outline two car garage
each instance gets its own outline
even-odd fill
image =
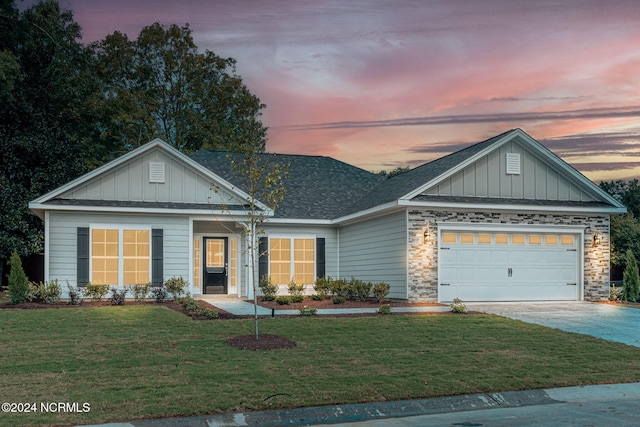
[[[583,232],[579,229],[568,228],[564,229],[542,228],[538,229],[498,228],[454,228],[440,227],[438,251],[439,301],[446,302],[458,298],[464,301],[530,301],[545,300],[568,301],[581,299],[581,264]]]

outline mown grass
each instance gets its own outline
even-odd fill
[[[640,349],[487,315],[418,315],[353,318],[289,318],[260,320],[261,332],[286,336],[298,343],[295,349],[262,352],[240,351],[223,343],[226,338],[253,332],[253,320],[194,321],[179,313],[157,306],[112,307],[33,310],[0,310],[0,402],[89,402],[91,409],[88,413],[58,413],[0,414],[0,425],[85,424],[233,411],[390,400],[506,390],[603,383],[640,381]]]

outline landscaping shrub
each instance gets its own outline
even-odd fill
[[[334,296],[332,300],[334,304],[344,304],[346,300],[344,297],[340,296]]]
[[[317,314],[317,310],[315,307],[311,307],[305,306],[299,309],[299,314],[302,316],[312,316]]]
[[[453,313],[462,314],[467,312],[467,308],[464,304],[463,301],[458,298],[455,298],[450,305],[451,310]]]
[[[315,301],[321,301],[325,299],[325,296],[318,294],[313,294],[312,296],[311,294],[311,299]]]
[[[625,269],[623,275],[623,288],[624,300],[634,302],[638,301],[640,290],[640,278],[637,261],[632,251],[629,248],[626,252],[626,256]]]
[[[301,284],[297,284],[293,278],[292,277],[291,281],[288,286],[289,295],[290,295],[293,302],[299,302],[303,300],[303,294],[305,287],[305,286]]]
[[[119,290],[118,288],[114,286],[109,290],[111,291],[110,300],[111,305],[124,305],[125,303],[126,295],[129,289],[125,288]]]
[[[11,254],[9,265],[10,267],[10,271],[8,279],[8,289],[11,303],[16,304],[23,303],[28,301],[30,289],[28,280],[22,266],[21,260],[16,251]]]
[[[271,283],[271,275],[263,275],[260,280],[259,285],[262,294],[261,299],[263,301],[273,301],[276,297],[278,289],[278,285]]]
[[[378,310],[379,313],[384,315],[388,315],[391,314],[391,307],[389,304],[385,304],[381,306],[380,306]]]
[[[194,316],[205,317],[209,319],[216,319],[219,317],[219,313],[215,310],[211,309],[207,307],[200,307],[192,313]]]
[[[350,283],[349,281],[348,290],[349,298],[354,300],[365,301],[367,300],[371,291],[372,286],[373,286],[371,282],[366,282],[362,280],[352,277]]]
[[[100,301],[108,294],[109,290],[109,285],[103,284],[98,284],[88,283],[85,287],[83,292],[84,296],[91,299],[93,302]]]
[[[181,295],[185,293],[188,283],[181,277],[172,277],[165,281],[164,286],[168,292],[170,292],[173,296],[174,300],[177,300]]]
[[[373,286],[372,293],[377,302],[381,303],[385,302],[390,291],[390,285],[386,283],[382,282],[374,284]]]
[[[276,302],[280,305],[288,305],[292,302],[291,297],[287,296],[281,296],[276,298]]]
[[[69,298],[69,303],[67,304],[74,305],[78,305],[82,304],[83,300],[83,292],[82,288],[72,286],[67,283]]]
[[[186,296],[176,300],[176,301],[185,311],[189,312],[196,311],[199,307],[199,306],[196,300],[195,300],[190,296]]]
[[[345,298],[347,297],[349,291],[349,287],[348,282],[344,279],[332,279],[330,285],[331,295]]]
[[[332,278],[325,276],[316,278],[314,285],[314,289],[317,295],[321,297],[318,300],[326,299],[332,292]]]
[[[152,297],[154,298],[157,303],[161,303],[165,301],[168,297],[168,293],[164,286],[159,286],[157,287],[153,287],[151,290]]]
[[[34,300],[41,301],[50,304],[54,304],[60,301],[62,291],[57,279],[52,280],[54,281],[42,283],[44,282],[37,283],[33,282],[29,283],[30,290],[28,299],[31,301]]]
[[[147,284],[136,284],[128,286],[128,288],[135,301],[139,302],[143,301],[147,298],[150,288],[150,284],[146,283]]]

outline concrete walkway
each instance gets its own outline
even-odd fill
[[[513,319],[571,332],[594,336],[605,340],[619,342],[629,345],[640,347],[640,335],[638,331],[640,324],[640,309],[607,304],[578,301],[576,302],[526,302],[516,303],[466,303],[467,309],[486,313],[499,315]]]
[[[221,297],[199,296],[196,298],[202,300],[212,305],[233,315],[254,315],[254,304],[234,297]],[[408,307],[393,307],[391,312],[400,313],[426,313],[447,312],[451,310],[447,304],[442,306]],[[376,313],[379,309],[377,308],[342,308],[318,309],[317,314],[322,315],[351,314]],[[277,317],[279,315],[299,315],[299,309],[275,309],[273,314]],[[258,306],[258,316],[268,316],[272,315],[272,310],[264,307]]]

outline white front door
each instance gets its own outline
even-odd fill
[[[579,247],[580,235],[572,233],[534,232],[503,232],[496,230],[466,231],[442,230],[440,234],[439,251],[439,301],[447,302],[459,297],[462,301],[523,301],[546,300],[576,300],[580,299],[579,268]]]

